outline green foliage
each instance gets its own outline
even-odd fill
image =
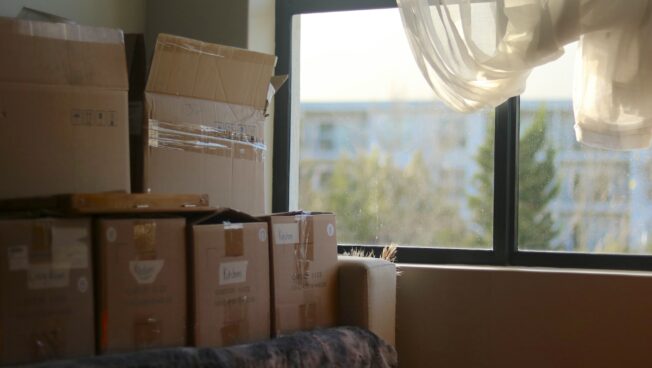
[[[478,149],[475,159],[479,169],[474,176],[473,181],[477,194],[468,196],[468,204],[473,212],[473,218],[479,229],[477,238],[484,244],[493,244],[493,207],[494,185],[494,146],[495,128],[494,124],[488,124],[484,142]],[[487,121],[494,121],[494,113],[488,114]]]
[[[554,221],[548,208],[549,203],[559,194],[559,184],[556,179],[555,166],[555,149],[546,142],[546,130],[547,126],[545,106],[542,106],[537,112],[532,123],[525,131],[520,139],[519,154],[519,216],[518,243],[520,247],[527,249],[539,249],[552,250],[558,247],[551,243],[558,234]]]
[[[532,123],[527,128],[520,138],[519,147],[519,208],[518,241],[519,247],[526,249],[539,249],[552,250],[558,247],[551,242],[559,234],[548,207],[552,200],[558,195],[559,187],[555,171],[555,150],[546,140],[546,133],[547,127],[545,106],[542,106],[536,114]],[[474,214],[474,220],[478,227],[484,242],[492,243],[493,226],[494,132],[493,124],[490,123],[484,143],[479,149],[476,158],[479,169],[474,178],[474,185],[478,194],[469,197],[468,202]]]
[[[352,158],[345,156],[336,161],[331,173],[320,186],[319,193],[313,193],[313,183],[307,182],[320,164],[316,162],[312,163],[302,162],[301,169],[300,207],[314,208],[332,211],[338,215],[338,240],[343,243],[364,244],[388,244],[393,242],[403,245],[430,245],[447,246],[459,244],[466,234],[463,221],[458,217],[458,210],[437,187],[421,154],[415,154],[409,164],[402,168],[377,150],[371,152],[360,154]]]

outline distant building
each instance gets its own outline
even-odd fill
[[[345,154],[350,157],[376,149],[391,158],[394,163],[401,166],[407,165],[414,154],[421,152],[439,189],[459,205],[461,217],[471,224],[472,215],[467,203],[467,196],[474,194],[473,177],[478,168],[476,162],[477,149],[482,145],[493,114],[490,110],[469,114],[457,113],[436,102],[366,102],[362,103],[307,103],[301,105],[300,130],[301,137],[300,162],[311,162],[313,169],[308,176],[300,180],[308,180],[312,189],[317,192],[325,185],[336,161]],[[649,150],[630,152],[605,151],[582,146],[575,141],[571,101],[522,101],[521,106],[521,132],[525,131],[539,109],[545,108],[548,124],[547,139],[556,151],[557,180],[560,186],[559,196],[550,204],[550,210],[560,230],[559,235],[553,242],[565,250],[612,252],[647,252],[652,239],[648,229],[652,229],[652,155]]]

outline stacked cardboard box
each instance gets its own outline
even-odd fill
[[[0,62],[0,136],[4,142],[0,146],[0,171],[12,179],[0,184],[0,198],[8,198],[76,192],[129,191],[130,185],[129,174],[127,80],[123,34],[118,30],[61,23],[53,23],[0,18],[0,42],[3,52]]]
[[[268,222],[270,235],[269,239],[271,267],[272,305],[272,327],[274,336],[278,336],[301,330],[334,326],[336,322],[337,294],[337,246],[335,228],[335,215],[327,213],[290,212],[263,217]]]
[[[154,193],[207,193],[213,205],[236,208],[248,213],[264,214],[264,160],[265,150],[263,125],[268,100],[285,79],[272,78],[276,60],[275,56],[168,35],[160,34],[157,40],[145,93],[145,137],[143,179],[143,187]]]
[[[267,339],[270,335],[270,298],[267,224],[245,214],[230,209],[222,209],[216,213],[195,223],[192,227],[192,242],[190,246],[192,257],[191,275],[193,280],[191,287],[193,291],[190,299],[194,345],[218,347]]]
[[[0,361],[12,362],[74,357],[99,353],[124,352],[147,348],[185,345],[187,329],[186,260],[186,219],[203,217],[216,210],[209,207],[206,196],[105,193],[62,195],[33,198],[0,200],[0,209],[8,216],[22,216],[46,212],[59,217],[46,219],[0,219]]]
[[[93,273],[91,258],[91,219],[64,219],[42,218],[38,219],[0,219],[0,364],[16,364],[48,359],[68,358],[94,355]]]
[[[98,318],[99,348],[100,353],[124,352],[147,348],[178,346],[184,346],[186,342],[186,281],[185,218],[132,218],[101,218],[97,220],[95,228],[98,276]]]
[[[189,341],[199,346],[220,346],[253,341],[308,328],[332,326],[335,322],[336,248],[334,215],[321,213],[274,214],[261,220],[228,208],[193,222],[186,230],[186,219],[176,212],[157,211],[157,204],[169,203],[164,197],[148,198],[123,194],[53,196],[22,209],[34,210],[52,204],[72,211],[55,218],[0,220],[0,364],[89,355],[158,347],[183,346]],[[128,106],[132,107],[132,146],[144,153],[132,157],[133,186],[154,193],[208,193],[213,203],[256,214],[264,213],[264,121],[269,100],[286,79],[272,76],[276,58],[269,55],[167,35],[159,35],[144,95],[144,112],[138,112],[144,72],[142,36],[130,39],[128,54],[132,73],[132,92],[128,104],[125,50],[122,31],[65,24],[0,18],[0,41],[10,57],[0,58],[0,136],[12,143],[0,145],[0,171],[12,174],[0,187],[0,198],[15,198],[1,203],[0,208],[25,206],[17,198],[69,193],[130,192]],[[137,115],[143,115],[142,141],[139,145]]]

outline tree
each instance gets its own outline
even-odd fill
[[[559,184],[556,178],[555,167],[555,149],[546,140],[546,131],[547,127],[545,106],[542,106],[537,112],[532,123],[526,130],[520,139],[519,150],[519,212],[518,243],[520,247],[531,249],[539,249],[552,250],[558,247],[551,242],[557,237],[558,232],[548,206],[555,199],[559,192]]]
[[[421,154],[414,154],[410,162],[404,167],[397,166],[389,156],[381,153],[377,150],[373,150],[369,153],[361,153],[352,158],[343,156],[333,164],[331,173],[326,178],[317,192],[308,185],[309,177],[314,171],[313,165],[303,162],[301,168],[300,205],[305,208],[314,208],[334,211],[338,216],[338,240],[343,243],[368,244],[388,244],[393,242],[403,245],[427,245],[448,246],[455,245],[466,233],[464,223],[459,217],[457,207],[449,202],[443,193],[439,191]],[[318,204],[322,207],[311,207]]]
[[[476,231],[477,234],[476,239],[485,245],[489,244],[493,244],[493,207],[494,185],[494,148],[495,128],[494,124],[487,124],[487,130],[484,143],[479,148],[475,158],[477,164],[479,169],[474,176],[473,181],[477,194],[468,197],[468,203],[473,213],[474,222],[477,226]],[[494,117],[493,113],[487,115],[487,121],[493,121]]]
[[[553,250],[558,247],[552,243],[559,234],[548,206],[557,195],[559,191],[559,185],[556,178],[555,167],[555,148],[547,142],[546,137],[547,124],[545,106],[542,106],[536,113],[532,122],[521,136],[519,146],[519,194],[518,243],[520,248]],[[474,185],[478,194],[469,197],[469,205],[474,212],[474,219],[483,241],[491,243],[493,234],[493,185],[494,167],[493,163],[494,139],[494,129],[491,123],[484,144],[480,147],[476,156],[476,161],[480,169],[474,178]]]

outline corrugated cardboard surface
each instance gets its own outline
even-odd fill
[[[114,191],[129,191],[129,167],[127,111],[127,76],[122,33],[118,30],[66,24],[16,20],[0,18],[0,45],[5,56],[0,59],[0,136],[4,142],[0,146],[0,170],[13,178],[0,186],[0,198],[6,198],[76,192]]]
[[[171,35],[162,34],[158,36],[146,91],[171,95],[184,96],[199,99],[222,102],[235,105],[250,106],[257,110],[264,110],[270,80],[276,60],[275,56],[232,47],[214,44]]]
[[[196,346],[212,346],[217,347],[268,339],[270,335],[270,299],[269,264],[267,234],[267,223],[249,223],[225,225],[221,224],[201,225],[193,225],[194,281],[194,342]]]
[[[276,56],[269,55],[167,35],[159,35],[146,88],[144,187],[154,192],[199,192],[209,194],[212,205],[235,208],[251,213],[259,214],[264,212],[264,115]]]
[[[90,219],[22,219],[18,220],[0,220],[0,365],[41,360],[79,357],[94,355],[93,284],[91,254],[91,236]]]
[[[183,346],[186,342],[186,269],[185,246],[185,220],[181,218],[135,219],[104,218],[96,221],[96,242],[98,255],[99,295],[98,319],[99,327],[99,349],[101,353],[124,352],[147,348],[177,346]]]
[[[272,292],[273,334],[278,336],[301,330],[333,326],[337,320],[337,245],[335,229],[335,215],[331,214],[308,215],[304,214],[280,214],[266,217],[269,225],[272,280]]]

